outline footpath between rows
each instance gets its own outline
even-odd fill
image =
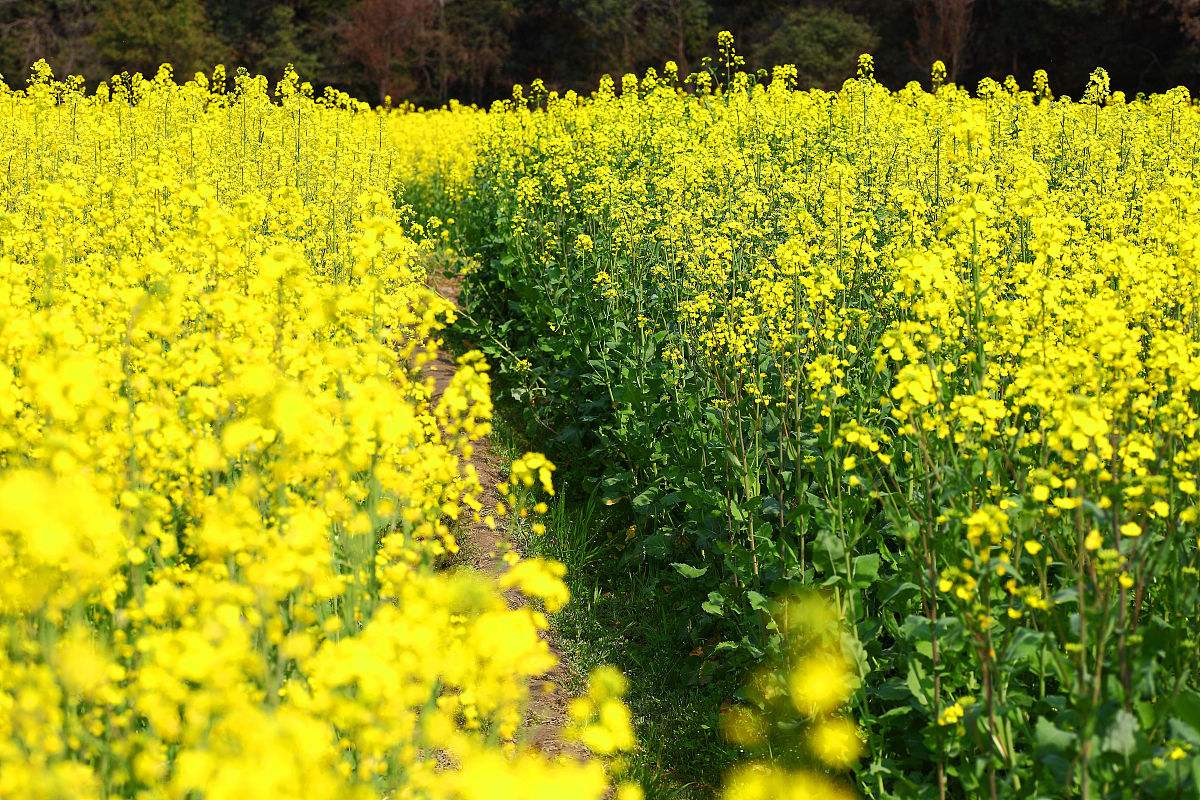
[[[567,707],[571,699],[567,691],[567,669],[551,629],[542,634],[558,660],[558,665],[545,675],[531,680],[524,740],[548,756],[569,755],[582,758],[586,753],[580,745],[564,739],[563,732],[567,722]],[[468,565],[486,575],[498,577],[506,567],[502,558],[505,544],[501,535],[481,521],[464,518],[456,534],[460,548],[461,563]],[[501,499],[495,487],[507,479],[509,466],[491,438],[487,437],[475,443],[470,460],[477,472],[483,491],[480,501],[486,506],[493,506]],[[426,365],[425,369],[434,382],[434,403],[443,395],[457,369],[456,354],[443,346],[438,351],[437,358]],[[460,286],[459,278],[435,274],[430,277],[430,288],[457,308]],[[523,601],[515,591],[510,591],[507,599],[513,605]]]

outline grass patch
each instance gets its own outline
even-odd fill
[[[569,691],[581,691],[588,671],[602,664],[615,664],[631,681],[627,700],[634,715],[640,747],[630,760],[630,775],[642,783],[650,800],[688,800],[712,797],[737,753],[721,740],[718,725],[719,708],[737,689],[732,677],[705,667],[691,624],[701,597],[685,594],[650,568],[631,568],[619,557],[627,539],[628,521],[595,497],[572,492],[570,486],[562,486],[547,515],[545,536],[529,536],[522,544],[526,553],[555,559],[567,564],[572,601],[550,620],[572,682]],[[501,414],[495,421],[493,442],[499,454],[513,457],[527,449],[527,442]]]

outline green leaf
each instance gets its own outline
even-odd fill
[[[1038,653],[1044,638],[1044,634],[1027,628],[1021,628],[1016,631],[1005,650],[1003,663],[1007,665],[1024,661],[1033,657]]]
[[[886,606],[892,603],[899,607],[902,600],[917,595],[920,591],[918,586],[910,581],[905,581],[895,576],[880,589],[880,604]]]
[[[761,610],[768,606],[768,601],[766,597],[757,591],[749,590],[746,594],[752,608],[756,610]]]
[[[853,564],[853,582],[855,586],[864,587],[869,586],[875,582],[878,578],[881,559],[879,553],[871,553],[855,557]]]
[[[662,497],[659,503],[659,508],[662,509],[670,508],[678,504],[682,501],[682,494],[679,492],[671,492]]]
[[[671,553],[671,542],[662,533],[656,533],[646,538],[642,543],[643,549],[647,557],[664,559]]]
[[[842,646],[844,651],[849,657],[852,663],[855,667],[856,674],[860,676],[866,676],[870,671],[867,655],[861,641],[852,633],[848,631],[843,631],[842,638]]]
[[[893,706],[876,718],[879,719],[887,719],[908,714],[912,712],[913,710],[911,706],[906,704],[906,705]]]
[[[1060,729],[1044,717],[1039,717],[1035,729],[1035,739],[1039,748],[1057,752],[1064,752],[1072,748],[1076,740],[1076,734]]]
[[[1136,736],[1138,729],[1138,723],[1134,715],[1124,709],[1120,709],[1115,715],[1111,724],[1102,739],[1102,747],[1105,751],[1117,753],[1126,756],[1132,755],[1136,748]]]
[[[932,681],[925,672],[919,661],[915,660],[910,660],[906,684],[913,696],[921,705],[927,706],[931,703],[929,699],[932,689]]]
[[[841,539],[829,530],[822,530],[816,537],[814,550],[822,553],[821,561],[826,562],[819,565],[823,568],[829,567],[836,572],[839,565],[845,554],[845,549]]]
[[[707,567],[699,568],[693,567],[687,564],[675,562],[671,565],[678,573],[685,577],[694,579],[704,576],[707,571]]]
[[[631,502],[633,508],[638,511],[644,511],[656,500],[660,493],[658,487],[650,487],[633,498]]]
[[[1137,713],[1142,728],[1151,728],[1156,726],[1158,717],[1157,710],[1154,703],[1147,700],[1134,701],[1134,708]]]
[[[628,491],[633,478],[632,473],[624,470],[604,478],[601,482],[601,488],[603,492],[603,499],[608,500],[613,500],[618,499]]]
[[[894,680],[891,680],[881,684],[874,688],[868,690],[870,694],[887,704],[892,704],[901,702],[905,702],[910,699],[911,692]]]
[[[720,616],[724,616],[724,596],[714,591],[709,593],[708,599],[701,604],[702,610],[709,614]]]
[[[1184,690],[1179,692],[1171,706],[1171,714],[1194,730],[1200,731],[1200,694],[1190,690]]]

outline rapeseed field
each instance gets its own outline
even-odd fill
[[[836,93],[798,87],[793,67],[749,74],[725,33],[716,57],[688,76],[672,65],[562,95],[536,81],[491,108],[372,108],[330,89],[319,96],[290,69],[277,84],[248,74],[117,76],[92,91],[38,62],[26,87],[0,91],[0,797],[640,798],[627,770],[637,724],[619,671],[601,667],[570,705],[565,733],[591,755],[549,757],[524,739],[530,682],[555,666],[546,617],[569,602],[561,564],[508,549],[508,531],[541,536],[556,469],[540,452],[520,455],[497,487],[484,486],[471,458],[500,408],[557,462],[574,495],[589,495],[629,524],[605,553],[640,574],[670,576],[689,604],[703,668],[744,675],[716,725],[741,761],[721,790],[726,798],[1186,797],[1200,786],[1200,686],[1198,682],[1200,390],[1200,116],[1187,89],[1127,98],[1100,68],[1072,100],[1045,73],[957,87],[936,62],[926,83],[892,90],[876,82],[870,56]],[[457,566],[458,532],[469,522],[501,530],[506,569],[496,578]],[[468,342],[444,393],[427,374],[449,325]],[[431,264],[463,263],[460,309],[429,289]]]

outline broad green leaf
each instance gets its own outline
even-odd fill
[[[675,562],[671,565],[677,572],[685,577],[694,579],[701,577],[707,573],[707,567],[699,568],[694,567],[687,564]]]
[[[1020,628],[1014,634],[1004,652],[1003,666],[1009,665],[1036,657],[1042,645],[1044,634],[1027,628]]]
[[[929,706],[932,689],[932,681],[925,672],[919,661],[914,659],[909,662],[906,684],[915,699],[923,706]]]
[[[1138,723],[1133,714],[1121,708],[1115,715],[1102,740],[1102,747],[1105,751],[1117,753],[1126,756],[1132,755],[1136,748],[1136,736],[1138,729]]]
[[[878,579],[881,558],[878,553],[871,553],[858,556],[853,560],[853,582],[855,586],[865,587],[870,585]]]
[[[1074,733],[1062,730],[1044,717],[1039,717],[1035,727],[1035,738],[1037,745],[1041,748],[1056,752],[1065,752],[1074,746],[1077,737]]]
[[[659,487],[650,487],[633,498],[631,502],[632,507],[638,511],[645,511],[656,500],[660,493]]]
[[[714,591],[709,593],[708,599],[701,604],[702,610],[709,614],[720,616],[724,616],[724,596]]]

